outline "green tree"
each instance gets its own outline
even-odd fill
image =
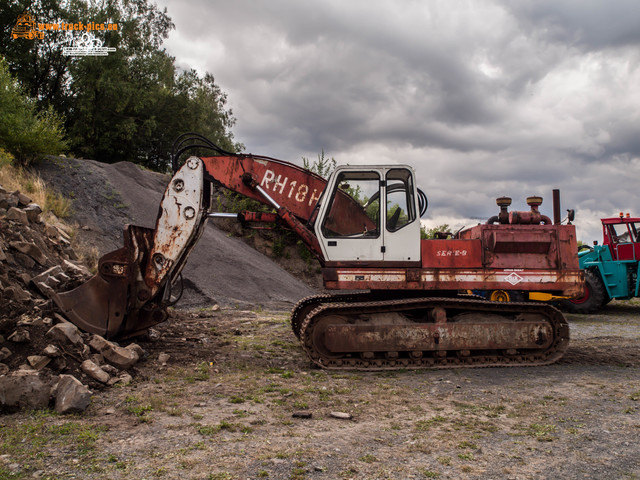
[[[63,133],[63,123],[61,118],[55,113],[51,107],[43,111],[38,111],[36,102],[26,95],[18,83],[11,75],[4,59],[0,58],[0,146],[10,152],[20,164],[26,165],[44,154],[56,154],[65,150],[66,146]]]
[[[431,239],[436,238],[436,233],[442,232],[447,233],[452,233],[449,224],[443,224],[432,228],[428,229],[421,225],[421,239]]]
[[[129,160],[157,170],[168,170],[172,141],[182,133],[193,131],[203,134],[226,150],[237,151],[243,146],[234,142],[231,130],[235,122],[231,111],[226,108],[227,97],[216,84],[211,73],[200,77],[192,70],[178,71],[173,58],[163,49],[162,43],[174,26],[167,12],[146,0],[107,0],[96,2],[49,0],[11,0],[8,8],[0,14],[5,38],[10,38],[10,31],[18,16],[25,11],[36,15],[39,23],[56,23],[89,22],[118,24],[117,30],[93,32],[106,46],[117,49],[102,57],[66,57],[61,54],[61,43],[69,39],[67,32],[46,31],[44,40],[13,39],[0,45],[0,52],[6,55],[10,66],[26,89],[45,108],[52,106],[59,112],[64,113],[71,150],[77,155],[107,162]]]
[[[86,8],[86,4],[78,0],[65,1],[61,0],[8,0],[0,10],[0,32],[3,40],[0,44],[0,55],[5,57],[10,71],[23,87],[27,95],[37,100],[40,107],[44,109],[52,104],[59,112],[63,109],[69,93],[69,74],[68,69],[73,57],[64,56],[59,45],[64,39],[64,32],[48,31],[43,40],[11,39],[11,30],[15,25],[19,15],[26,13],[33,15],[39,23],[58,23],[62,21],[73,23],[79,21],[79,16]]]

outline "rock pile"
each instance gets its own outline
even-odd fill
[[[98,390],[117,383],[127,383],[132,380],[127,371],[146,354],[136,343],[122,347],[99,336],[83,333],[56,312],[51,301],[45,296],[49,288],[59,291],[68,290],[86,280],[91,275],[87,268],[80,264],[71,244],[72,230],[54,219],[48,223],[41,220],[42,209],[27,196],[18,191],[9,193],[0,185],[0,411],[24,408],[45,408],[54,403],[57,411],[61,413],[84,411],[90,403],[91,390]]]

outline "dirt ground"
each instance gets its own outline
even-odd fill
[[[366,479],[452,478],[477,479],[582,479],[640,479],[640,303],[612,302],[603,312],[589,316],[569,315],[572,339],[567,355],[558,363],[548,367],[404,371],[392,373],[328,372],[312,367],[289,328],[288,312],[234,309],[174,311],[172,319],[157,328],[160,340],[141,342],[149,357],[136,368],[132,385],[95,392],[91,407],[82,415],[68,417],[40,411],[2,416],[0,478],[245,479],[269,478]],[[351,419],[332,418],[331,412],[350,413]],[[171,355],[164,365],[157,359],[162,352]]]

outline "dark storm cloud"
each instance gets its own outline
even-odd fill
[[[563,44],[576,45],[587,50],[594,50],[625,47],[637,47],[640,42],[640,30],[637,25],[640,14],[640,3],[635,0],[598,1],[590,0],[566,0],[562,1],[538,0],[527,0],[529,1],[504,2],[505,7],[512,11],[521,24],[530,34]]]
[[[483,218],[495,212],[495,196],[513,195],[525,209],[524,197],[533,193],[549,196],[552,187],[562,187],[564,202],[597,216],[640,203],[637,186],[640,151],[640,92],[640,29],[636,27],[640,6],[637,1],[440,1],[305,1],[164,1],[177,28],[166,44],[179,63],[213,73],[219,85],[227,93],[237,121],[235,136],[251,151],[295,161],[304,156],[314,158],[322,149],[343,164],[404,162],[416,166],[420,183],[430,190],[432,218]],[[627,195],[626,207],[612,194],[613,190]]]

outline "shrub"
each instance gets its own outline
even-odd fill
[[[63,152],[67,147],[64,136],[62,119],[55,113],[52,107],[46,110],[38,112],[34,100],[25,95],[19,84],[10,74],[5,60],[0,58],[0,147],[4,148],[13,155],[18,163],[25,166],[42,156],[48,154],[57,154]]]

